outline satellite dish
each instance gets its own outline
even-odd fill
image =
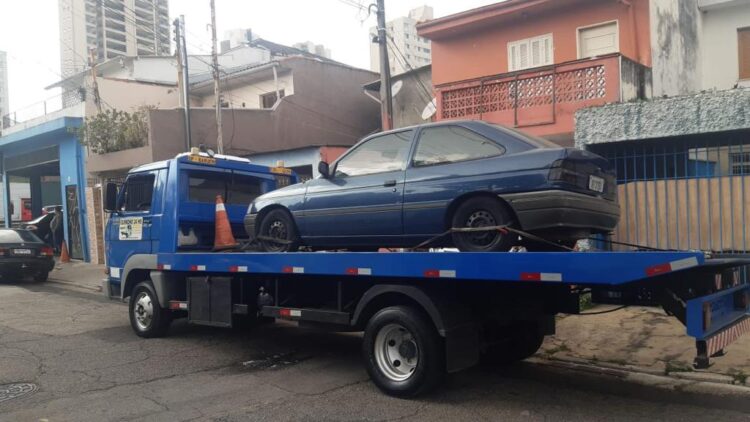
[[[436,113],[437,109],[436,102],[436,98],[433,98],[426,106],[423,110],[421,116],[423,120],[428,120]]]
[[[391,91],[391,96],[394,97],[398,94],[403,86],[403,82],[402,80],[398,80],[392,84]]]

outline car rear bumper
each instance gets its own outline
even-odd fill
[[[617,202],[601,198],[573,192],[558,190],[543,191],[501,195],[503,199],[507,201],[515,213],[523,230],[529,231],[560,228],[589,229],[595,232],[608,232],[613,230],[619,221],[620,213],[620,208]]]
[[[31,274],[35,274],[41,272],[50,272],[54,267],[54,260],[50,258],[7,258],[5,259],[0,259],[0,274],[18,273]]]

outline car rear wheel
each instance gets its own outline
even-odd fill
[[[33,280],[36,282],[45,282],[48,280],[49,272],[47,271],[41,271],[33,275]]]
[[[296,251],[299,246],[299,237],[293,220],[290,214],[286,211],[282,209],[274,209],[267,213],[262,219],[259,228],[258,235],[259,243],[263,251],[270,252],[285,252]]]
[[[458,206],[452,217],[452,228],[475,228],[512,225],[512,218],[506,207],[497,199],[486,197],[475,197],[467,200]],[[467,232],[454,232],[452,236],[454,244],[461,252],[479,252],[508,251],[518,237],[510,233],[502,233],[496,229],[487,231]]]

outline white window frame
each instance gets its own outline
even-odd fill
[[[507,43],[508,69],[509,72],[519,71],[539,67],[548,66],[554,64],[554,39],[552,33],[546,34],[519,40],[510,42]],[[544,42],[545,40],[549,40],[550,48],[549,53],[549,61],[537,64],[531,63],[531,47],[533,42],[538,41]],[[520,66],[516,68],[513,67],[513,47],[518,47],[520,52],[520,45],[527,44],[529,62],[527,66]]]
[[[578,27],[576,29],[576,48],[577,58],[580,59],[589,58],[587,57],[582,57],[581,44],[580,45],[581,37],[581,32],[585,30],[597,27],[608,25],[614,23],[615,25],[615,32],[617,51],[614,53],[620,53],[621,49],[620,42],[620,36],[619,19],[614,20],[606,21],[584,26]],[[615,54],[613,53],[607,53],[610,54]]]

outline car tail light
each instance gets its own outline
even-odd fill
[[[579,173],[576,164],[570,160],[560,159],[553,162],[548,175],[548,179],[551,181],[559,181],[577,185]]]
[[[0,256],[6,256],[8,253],[8,249],[4,248],[0,248]]]
[[[54,251],[52,247],[46,246],[44,247],[42,247],[40,253],[41,256],[50,256],[48,257],[54,256]]]

